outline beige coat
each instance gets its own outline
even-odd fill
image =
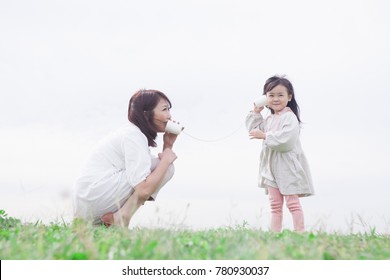
[[[262,150],[260,156],[259,187],[264,188],[267,192],[267,186],[277,187],[283,195],[288,195],[297,194],[300,196],[309,196],[314,194],[314,192],[309,165],[302,149],[299,137],[300,131],[300,125],[295,115],[288,106],[279,114],[272,114],[264,120],[261,114],[250,112],[246,119],[246,124],[248,131],[258,128],[266,133],[266,138],[263,142]]]

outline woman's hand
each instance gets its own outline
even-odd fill
[[[254,129],[249,132],[250,139],[264,139],[266,138],[266,134],[262,131],[258,129]]]
[[[158,154],[158,158],[159,157],[161,161],[164,161],[168,163],[169,164],[173,163],[177,158],[176,154],[169,148],[165,148],[163,152]]]
[[[163,136],[163,143],[164,141],[163,149],[164,151],[167,147],[168,148],[172,149],[173,145],[175,142],[177,138],[178,134],[167,132],[165,132]],[[181,123],[177,122],[178,125]],[[184,127],[181,129],[184,130]],[[175,121],[172,122],[176,123]]]
[[[172,133],[166,132],[165,132],[163,136],[163,150],[167,149],[172,149],[173,145],[174,144],[176,140],[178,135]]]

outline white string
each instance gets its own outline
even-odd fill
[[[205,139],[199,138],[195,136],[191,136],[193,135],[187,133],[186,130],[184,130],[181,132],[189,137],[194,139],[198,141],[205,142],[218,142],[226,139],[232,136],[238,132],[245,124],[247,122],[243,122],[245,123],[242,123],[232,132],[222,137],[221,137],[214,139]],[[270,112],[270,110],[269,110],[267,112],[266,110],[267,117]]]
[[[224,136],[214,139],[204,139],[193,136],[189,134],[184,130],[181,132],[184,134],[191,138],[192,138],[198,141],[205,142],[218,142],[226,139],[232,136],[236,133],[242,128],[243,124],[240,124],[239,127],[232,132]]]

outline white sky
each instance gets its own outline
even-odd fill
[[[175,178],[161,191],[158,202],[146,204],[135,216],[133,226],[177,225],[196,228],[247,223],[251,226],[267,228],[269,220],[268,198],[256,186],[258,162],[261,142],[248,139],[243,120],[267,78],[277,73],[286,74],[294,85],[304,124],[301,136],[303,147],[310,163],[317,196],[302,199],[308,229],[343,230],[366,230],[372,226],[383,232],[390,232],[390,197],[389,172],[390,145],[388,104],[390,100],[389,76],[390,72],[390,3],[384,0],[348,1],[287,1],[205,1],[0,1],[0,209],[24,219],[68,219],[69,212],[68,196],[81,164],[93,145],[104,135],[127,121],[127,106],[130,96],[140,88],[153,88],[165,92],[173,102],[172,115],[186,126],[186,132],[198,138],[213,139],[236,133],[220,142],[201,142],[182,134],[177,142],[175,150],[178,155]],[[286,228],[291,228],[291,216],[285,211]]]

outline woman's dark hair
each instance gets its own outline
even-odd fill
[[[159,91],[155,90],[138,90],[131,98],[129,102],[128,113],[128,120],[139,128],[143,134],[147,137],[148,142],[148,146],[155,147],[157,146],[155,140],[157,136],[157,130],[155,126],[153,121],[154,113],[153,111],[161,99],[165,99],[169,104],[171,108],[171,103],[167,96],[163,93]]]
[[[291,101],[288,102],[287,107],[289,107],[293,112],[296,116],[299,122],[300,123],[301,123],[300,116],[300,110],[296,100],[295,97],[294,89],[290,81],[283,76],[276,75],[272,77],[271,77],[265,82],[263,90],[263,95],[267,95],[265,94],[270,91],[274,88],[279,85],[286,87],[288,94],[292,96]],[[272,114],[274,114],[274,110],[270,108]]]

